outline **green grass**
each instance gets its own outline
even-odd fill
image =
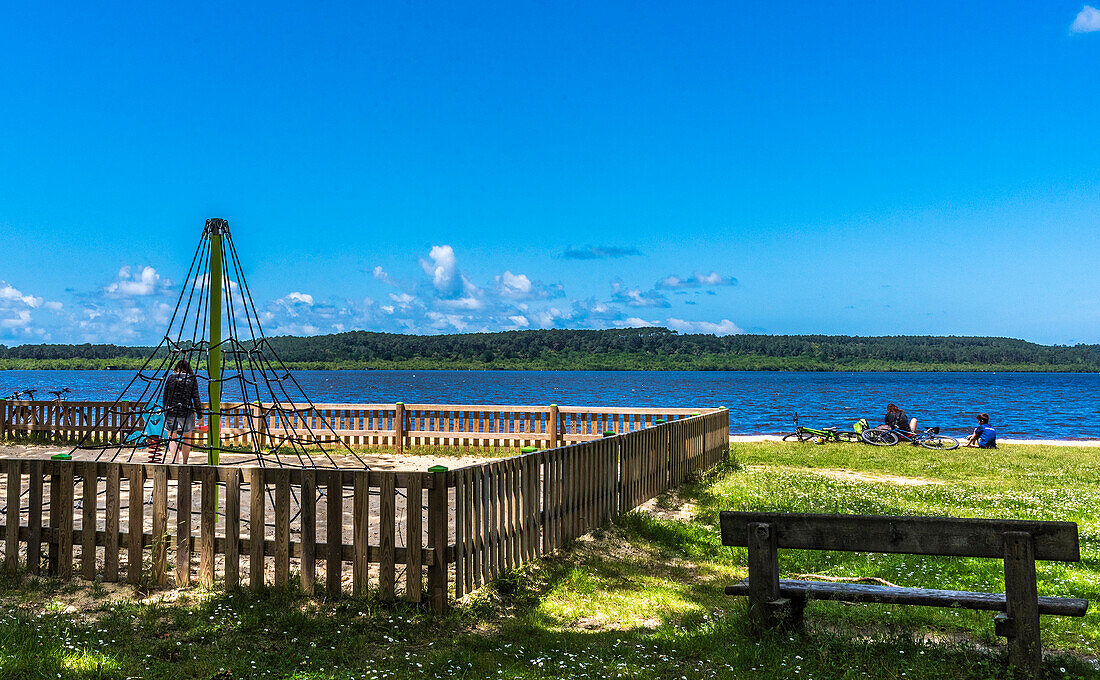
[[[742,469],[722,471],[659,500],[657,514],[635,512],[573,544],[572,549],[533,564],[468,597],[440,620],[415,607],[382,605],[372,598],[327,602],[291,591],[229,594],[189,590],[175,602],[137,602],[98,584],[76,585],[14,577],[0,581],[0,676],[7,678],[433,678],[893,678],[1009,678],[1003,664],[1003,641],[992,636],[991,614],[929,608],[810,603],[804,632],[755,635],[748,630],[743,599],[724,597],[722,587],[744,576],[744,552],[719,545],[716,513],[724,508],[1073,519],[1081,525],[1083,563],[1076,565],[1040,564],[1039,591],[1100,601],[1100,464],[1088,450],[1052,447],[1005,447],[997,451],[936,452],[902,447],[881,450],[855,445],[751,444],[734,447]],[[783,573],[876,576],[898,584],[998,590],[1003,586],[1000,561],[793,551],[783,551]],[[1083,619],[1042,618],[1047,672],[1051,678],[1100,678],[1090,660],[1100,648],[1100,619],[1095,610]],[[887,475],[940,483],[902,484]],[[686,499],[695,518],[676,516]],[[66,607],[78,595],[86,602],[77,612]]]

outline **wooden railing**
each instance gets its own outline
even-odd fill
[[[447,405],[433,404],[291,404],[275,410],[271,404],[221,403],[221,432],[223,444],[250,446],[253,435],[259,447],[278,443],[280,437],[300,437],[311,430],[319,439],[331,440],[334,434],[349,446],[399,448],[432,446],[518,449],[525,446],[551,447],[602,438],[609,431],[621,434],[716,409],[556,406]],[[57,436],[69,440],[87,436],[87,442],[99,444],[118,440],[142,425],[141,405],[133,402],[57,402],[0,400],[0,437],[28,438]],[[203,417],[198,424],[202,427],[209,418]]]
[[[324,591],[330,596],[376,592],[384,599],[422,600],[426,589],[434,610],[443,611],[449,594],[460,597],[502,573],[559,547],[725,459],[728,451],[728,411],[714,411],[607,437],[447,471],[436,472],[188,466],[10,458],[1,460],[5,524],[0,526],[5,566],[54,575],[159,586],[198,583],[233,588],[289,585],[294,569],[305,592],[313,592],[319,563],[323,563]]]

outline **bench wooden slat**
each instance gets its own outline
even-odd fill
[[[1006,594],[900,587],[853,583],[843,583],[780,579],[779,584],[780,596],[788,598],[801,598],[862,603],[875,603],[947,607],[1006,612]],[[1039,614],[1081,617],[1085,615],[1089,601],[1085,599],[1039,596]],[[739,583],[725,588],[726,595],[745,596],[749,595],[749,584],[747,578]]]
[[[931,517],[772,513],[768,512],[725,512],[720,513],[722,541],[724,545],[747,547],[747,527],[751,523],[770,523],[776,532],[778,548],[973,557],[1004,558],[1004,534],[1008,532],[1024,532],[1034,537],[1035,559],[1071,562],[1081,561],[1077,525],[1071,522]]]

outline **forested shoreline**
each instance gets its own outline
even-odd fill
[[[280,336],[269,339],[270,349],[291,367],[301,369],[616,370],[764,370],[787,371],[1009,371],[1100,372],[1100,345],[1043,345],[1010,338],[939,336],[915,336],[735,335],[722,337],[679,333],[662,328],[595,330],[539,330],[421,336],[358,331],[313,337]],[[40,345],[0,346],[0,370],[27,369],[137,369],[148,359],[154,348],[101,344],[65,345]]]

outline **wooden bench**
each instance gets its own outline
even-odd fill
[[[800,624],[806,601],[811,599],[967,608],[1000,612],[994,617],[996,634],[1008,638],[1009,662],[1037,678],[1041,661],[1039,615],[1084,616],[1088,606],[1086,599],[1043,597],[1037,595],[1035,560],[1080,562],[1077,524],[1070,522],[922,517],[738,512],[722,512],[720,519],[723,546],[748,547],[748,579],[726,588],[726,594],[748,596],[750,616],[757,627]],[[861,584],[779,579],[778,548],[968,557],[1003,558],[1006,593],[969,592]]]

